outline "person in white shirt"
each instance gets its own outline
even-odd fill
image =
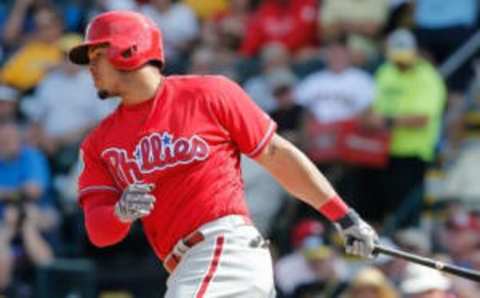
[[[365,111],[372,101],[374,96],[375,88],[374,82],[370,74],[358,68],[352,67],[350,54],[348,49],[341,38],[330,43],[326,49],[326,59],[327,69],[311,74],[298,84],[295,90],[295,97],[298,103],[306,107],[307,111],[311,113],[318,122],[329,123],[346,120],[353,118]]]

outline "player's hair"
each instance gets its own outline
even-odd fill
[[[163,63],[159,61],[154,60],[150,61],[146,64],[149,65],[153,66],[157,68],[158,68],[159,72],[161,73],[163,71],[164,67],[164,63]]]

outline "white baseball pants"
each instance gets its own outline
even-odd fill
[[[276,297],[274,286],[271,256],[268,247],[256,228],[251,225],[247,225],[241,216],[231,215],[213,221],[202,226],[199,230],[205,237],[203,241],[190,248],[183,254],[180,262],[167,280],[167,289],[166,298],[271,298]]]

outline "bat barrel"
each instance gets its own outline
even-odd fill
[[[376,254],[380,253],[394,257],[401,258],[412,262],[418,264],[459,276],[478,282],[480,282],[480,272],[473,270],[461,267],[454,265],[444,263],[439,261],[405,252],[380,245],[376,245],[374,252]]]

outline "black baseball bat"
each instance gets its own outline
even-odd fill
[[[379,254],[379,253],[387,255],[394,257],[401,258],[411,262],[425,266],[455,275],[471,280],[478,282],[480,282],[480,272],[478,271],[465,268],[454,265],[449,264],[436,260],[424,257],[403,251],[391,248],[381,245],[376,245],[374,250],[374,254]]]

